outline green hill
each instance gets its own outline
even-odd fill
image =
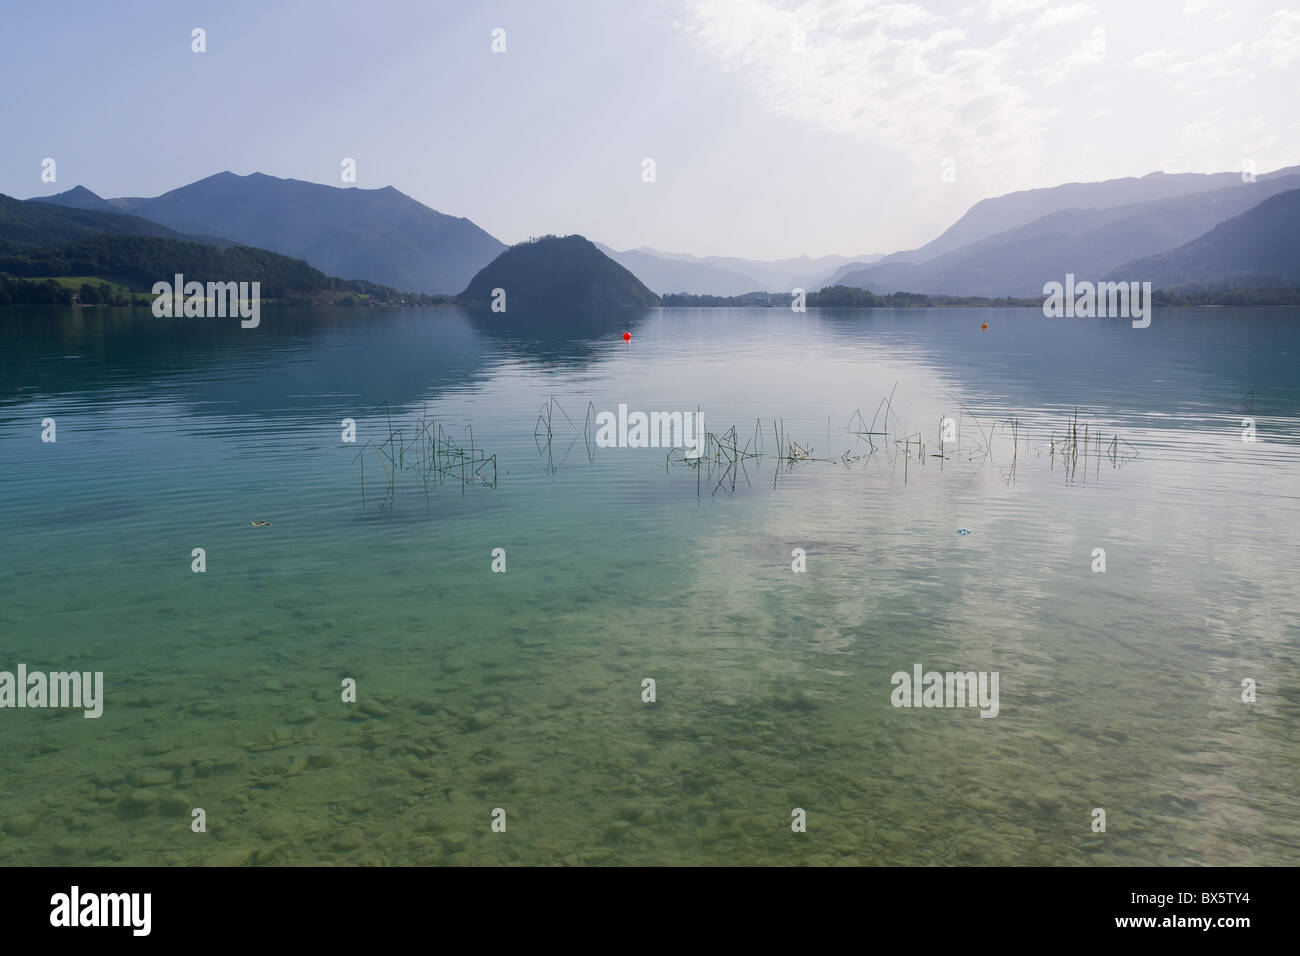
[[[495,288],[505,290],[507,311],[519,306],[530,308],[596,310],[621,307],[651,307],[660,305],[658,297],[625,268],[606,256],[591,242],[582,236],[573,235],[564,237],[546,236],[512,246],[477,273],[459,298],[462,303],[483,306],[491,305]]]
[[[164,226],[130,215],[17,200],[0,194],[0,304],[68,304],[80,285],[79,301],[123,305],[141,301],[157,281],[171,281],[178,272],[189,280],[205,282],[259,282],[263,299],[293,299],[342,304],[366,303],[437,304],[445,298],[408,294],[364,280],[346,280],[329,276],[304,261],[262,249],[221,242],[194,241]]]
[[[24,201],[0,194],[0,251],[12,252],[69,242],[101,234],[114,234],[179,239],[186,238],[169,228],[135,216],[88,209],[70,208],[39,202]]]
[[[304,262],[259,249],[237,246],[225,249],[172,239],[101,234],[74,242],[23,252],[0,255],[0,271],[16,277],[92,276],[117,278],[134,291],[148,291],[156,281],[171,281],[176,272],[201,281],[259,281],[264,298],[279,298],[291,292],[316,292],[333,288],[335,281]]]

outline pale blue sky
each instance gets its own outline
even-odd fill
[[[507,243],[535,234],[577,232],[619,248],[647,245],[674,252],[760,257],[887,252],[928,241],[980,198],[1017,189],[1151,172],[1223,171],[1254,159],[1260,172],[1300,162],[1300,12],[1277,1],[979,0],[920,4],[806,0],[517,0],[513,2],[91,2],[11,2],[5,8],[0,111],[0,192],[25,198],[82,184],[105,196],[154,195],[222,170],[258,172],[337,185],[342,158],[357,159],[360,187],[391,185],[446,213],[467,216]],[[44,157],[57,159],[57,184],[39,181]],[[207,53],[190,52],[193,27],[207,30]],[[507,52],[491,53],[491,30],[505,28]],[[656,160],[657,182],[641,182],[644,157]],[[946,158],[955,161],[956,183],[940,176]]]

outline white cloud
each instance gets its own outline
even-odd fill
[[[863,19],[878,22],[881,26],[892,29],[905,29],[937,22],[946,19],[941,16],[932,14],[920,6],[913,4],[885,4],[866,12]]]
[[[1284,71],[1300,61],[1300,11],[1279,10],[1266,18],[1267,33],[1249,44],[1238,41],[1196,54],[1164,49],[1147,51],[1132,60],[1131,65],[1138,69],[1157,71],[1184,80],[1174,89],[1186,89],[1189,84],[1210,80],[1240,79],[1252,76],[1249,66]]]
[[[1047,87],[1056,86],[1072,76],[1100,63],[1106,58],[1105,32],[1096,32],[1101,29],[1097,27],[1088,38],[1077,44],[1071,52],[1063,57],[1050,60],[1047,65],[1036,71],[1034,75],[1040,77]]]
[[[1145,70],[1161,71],[1178,59],[1178,55],[1175,51],[1163,49],[1152,49],[1144,52],[1131,61],[1131,65],[1136,69]]]
[[[1272,23],[1269,33],[1261,39],[1252,44],[1249,56],[1250,61],[1263,61],[1263,64],[1274,69],[1284,69],[1300,59],[1300,11],[1290,10],[1278,10],[1268,18]]]
[[[1005,20],[1022,18],[1027,14],[1047,6],[1049,0],[990,0],[983,6],[984,19],[991,23],[997,23]]]
[[[1051,111],[1032,105],[1029,93],[1016,80],[1018,42],[1010,36],[977,47],[962,29],[909,3],[866,6],[829,0],[803,0],[792,5],[775,0],[690,0],[684,27],[700,47],[733,72],[774,112],[804,121],[810,127],[862,138],[902,152],[927,173],[940,158],[955,156],[964,178],[980,179],[989,189],[1009,188],[1037,170],[1041,133]],[[1001,10],[1042,6],[1034,0],[995,4]],[[803,34],[802,52],[792,52],[790,37]]]
[[[1096,15],[1097,9],[1093,3],[1073,3],[1050,7],[1042,13],[1030,28],[1031,32],[1036,32],[1079,21]]]
[[[1295,161],[1296,151],[1283,145],[1300,141],[1300,125],[1286,89],[1300,62],[1300,11],[1276,10],[1270,0],[1224,24],[1213,23],[1226,6],[1221,0],[1169,0],[1159,13],[1118,0],[986,0],[960,8],[863,0],[685,0],[681,29],[764,108],[812,130],[852,137],[880,147],[887,167],[901,157],[916,173],[908,188],[921,212],[944,216],[965,196],[986,196],[1073,179],[1090,180],[1152,171],[1235,169],[1243,156],[1253,156],[1263,170]],[[1076,143],[1079,121],[1144,131],[1141,148],[1119,145],[1119,137],[1059,148],[1062,142]],[[940,186],[934,169],[948,156],[957,162],[958,184]],[[792,55],[788,37],[802,30],[805,40],[800,55]],[[1252,122],[1241,115],[1247,103]]]

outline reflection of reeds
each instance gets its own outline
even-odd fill
[[[1010,457],[999,470],[1006,485],[1015,483],[1022,440],[1033,451],[1028,430],[1016,415],[986,424],[961,400],[952,439],[945,434],[946,415],[939,418],[937,445],[928,443],[922,430],[911,430],[893,409],[896,386],[880,401],[869,424],[860,409],[855,410],[845,425],[845,434],[854,438],[851,447],[836,455],[824,457],[786,432],[783,419],[756,420],[753,431],[742,444],[735,424],[722,432],[705,432],[697,449],[670,448],[665,452],[665,473],[675,466],[689,466],[697,471],[697,492],[710,483],[714,496],[720,491],[732,493],[739,482],[749,483],[751,464],[765,457],[775,462],[774,489],[782,473],[806,464],[836,462],[848,467],[880,455],[895,468],[902,461],[905,483],[914,464],[924,467],[929,458],[938,458],[940,470],[953,457],[995,464],[995,450]],[[1101,433],[1096,427],[1080,419],[1076,407],[1061,439],[1054,433],[1046,448],[1054,468],[1057,456],[1063,456],[1070,480],[1085,474],[1089,454],[1098,462],[1106,457],[1116,468],[1137,456],[1136,448],[1116,435],[1103,449]],[[557,468],[550,458],[552,442],[567,422],[577,441],[577,426],[553,397],[542,408],[534,422],[534,436],[540,452],[546,452],[553,472]],[[589,401],[582,432],[589,461],[594,461],[596,450],[593,433],[596,408]],[[963,439],[962,417],[969,417],[976,427],[978,439]],[[765,436],[770,435],[774,446],[770,454],[765,447]],[[828,419],[828,447],[834,436]],[[891,434],[903,436],[877,443]]]
[[[1086,478],[1088,455],[1093,455],[1095,462],[1095,475],[1099,476],[1100,465],[1103,457],[1109,461],[1113,469],[1117,469],[1129,461],[1138,457],[1137,449],[1126,440],[1114,435],[1103,451],[1101,432],[1084,423],[1081,434],[1077,406],[1065,427],[1063,436],[1058,439],[1055,431],[1052,432],[1048,447],[1050,464],[1055,468],[1057,456],[1060,456],[1067,483]],[[1079,468],[1081,457],[1083,468]]]
[[[724,488],[733,493],[737,481],[742,478],[748,483],[747,462],[762,457],[761,444],[761,426],[757,421],[754,434],[741,446],[737,429],[734,425],[723,433],[706,432],[700,442],[698,454],[688,454],[692,449],[672,448],[667,451],[665,459],[665,471],[672,465],[685,465],[697,469],[697,490],[706,481],[714,483],[713,494]]]
[[[558,401],[552,395],[544,404],[539,412],[534,429],[534,439],[539,453],[547,456],[548,468],[552,474],[559,469],[554,459],[553,441],[560,424],[554,413],[558,411],[568,424],[573,436],[565,448],[561,463],[566,459],[577,439],[577,431],[576,426]],[[589,401],[588,422],[594,413],[594,408]],[[593,456],[592,450],[588,442],[588,456],[590,460]]]
[[[748,478],[748,463],[765,457],[760,438],[769,433],[775,445],[776,475],[800,465],[822,462],[839,462],[846,467],[883,453],[895,468],[901,461],[903,482],[909,481],[911,467],[924,467],[929,459],[938,459],[942,470],[946,461],[963,454],[968,460],[995,464],[996,453],[1004,456],[999,472],[1007,485],[1016,483],[1021,443],[1032,449],[1029,431],[1016,415],[991,423],[981,419],[964,402],[954,424],[957,432],[951,440],[945,434],[946,415],[938,419],[937,446],[928,443],[922,430],[909,430],[893,411],[892,392],[878,407],[870,424],[858,409],[849,419],[844,431],[861,444],[856,453],[853,447],[834,457],[823,457],[787,433],[782,419],[772,419],[767,427],[756,421],[754,435],[741,448],[735,426],[720,434],[707,434],[702,455],[695,459],[677,450],[670,450],[665,457],[665,467],[684,464],[699,469],[704,479],[714,484],[714,493],[724,488],[733,491],[738,478]],[[1076,409],[1068,422],[1063,439],[1054,432],[1047,448],[1054,467],[1058,455],[1065,462],[1069,480],[1081,480],[1091,455],[1098,469],[1103,458],[1117,468],[1137,456],[1136,448],[1116,435],[1104,446],[1099,428],[1080,418]],[[978,439],[962,441],[961,418],[967,417],[975,423]],[[889,423],[892,418],[901,437],[877,445],[878,438],[890,434]]]
[[[749,463],[766,457],[763,437],[767,431],[760,420],[756,420],[753,432],[742,445],[735,424],[722,433],[706,432],[701,441],[699,455],[689,454],[682,448],[669,449],[665,456],[665,470],[675,465],[684,465],[697,470],[697,484],[701,489],[705,482],[712,483],[714,496],[720,489],[732,493],[739,480],[749,481]],[[772,457],[777,465],[773,480],[775,486],[783,464],[788,472],[797,465],[816,462],[838,462],[847,466],[873,453],[876,449],[869,436],[883,434],[867,427],[860,412],[850,419],[846,432],[869,442],[873,450],[866,455],[854,454],[852,447],[836,457],[816,457],[814,448],[802,444],[786,433],[782,419],[771,419],[770,428],[776,452]],[[830,432],[828,421],[828,441]]]
[[[387,481],[383,508],[392,506],[397,477],[400,472],[413,472],[423,485],[426,494],[435,486],[448,481],[459,481],[462,495],[467,485],[478,484],[495,489],[497,482],[497,462],[495,454],[490,455],[483,449],[476,447],[471,425],[464,428],[462,439],[457,440],[435,420],[422,415],[415,420],[411,441],[407,441],[402,430],[393,428],[390,410],[386,402],[379,406],[385,409],[389,432],[387,438],[380,443],[370,438],[358,452],[356,458],[361,464],[362,499],[365,503],[364,462],[368,450],[373,450],[385,472]]]
[[[882,399],[873,417],[871,424],[867,425],[860,410],[855,410],[854,414],[850,417],[848,429],[849,433],[861,438],[865,438],[874,452],[875,446],[872,436],[886,436],[888,432],[889,417],[893,414],[892,405],[892,399],[897,387],[897,381],[889,396]],[[876,431],[876,425],[882,409],[885,409],[885,420],[881,429]],[[860,427],[855,430],[854,425],[855,420]]]

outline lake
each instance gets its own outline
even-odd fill
[[[870,310],[661,309],[583,318],[476,315],[458,309],[263,311],[257,330],[230,320],[156,320],[146,310],[0,310],[1,670],[103,672],[102,716],[71,708],[1,708],[0,864],[492,864],[1283,865],[1300,856],[1300,326],[1292,310],[1157,310],[1148,329],[1109,319],[1045,319],[1037,309]],[[711,434],[703,461],[666,448],[606,447],[594,441],[596,414],[700,411]],[[895,673],[996,673],[998,708],[897,706]]]

